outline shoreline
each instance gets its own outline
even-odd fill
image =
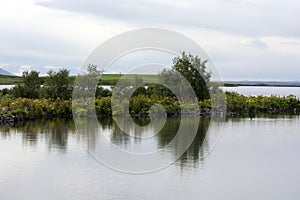
[[[96,114],[97,118],[108,118],[114,116],[140,117],[157,116],[163,116],[172,117],[181,115],[199,117],[210,117],[212,108],[210,99],[199,101],[198,104],[184,104],[180,105],[177,99],[172,97],[160,97],[140,95],[129,98],[131,100],[123,99],[129,104],[129,111],[124,109],[121,104],[116,106],[112,111],[111,104],[111,97],[92,98],[75,100],[63,100],[58,98],[54,100],[48,99],[11,98],[5,97],[0,98],[0,124],[9,123],[13,124],[20,121],[29,121],[39,119],[66,118],[89,118]],[[267,115],[290,114],[295,115],[300,114],[300,100],[294,96],[281,97],[273,96],[246,96],[231,92],[226,92],[226,108],[220,108],[217,114],[229,117],[233,117],[248,116],[253,119],[256,115],[266,114]],[[151,107],[156,104],[161,105],[161,108],[156,108],[150,112]]]
[[[13,115],[8,117],[0,116],[0,126],[6,126],[4,125],[14,126],[25,123],[29,122],[33,122],[39,120],[53,120],[58,119],[71,120],[80,119],[84,120],[94,118],[94,116],[75,117],[71,115],[72,116],[53,116],[49,115],[39,116],[29,116],[25,118],[21,116],[15,116]],[[284,116],[300,116],[300,112],[277,112],[272,111],[264,113],[255,113],[243,112],[244,113],[237,112],[227,112],[225,117],[222,112],[221,116],[227,119],[244,118],[254,119],[255,118],[263,118],[268,117],[268,118]],[[206,119],[211,118],[211,112],[199,113],[182,113],[178,112],[170,113],[170,112],[165,114],[161,113],[162,114],[155,114],[151,115],[151,117],[156,117],[158,118],[167,116],[167,118],[191,117],[196,117]],[[149,113],[141,113],[132,115],[125,114],[113,116],[111,115],[98,115],[96,116],[98,120],[105,119],[124,118],[143,119],[150,118]]]

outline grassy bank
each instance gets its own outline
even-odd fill
[[[23,82],[23,78],[19,76],[14,76],[0,75],[0,85],[12,85]],[[124,75],[122,74],[102,74],[101,79],[101,83],[104,85],[115,85],[115,83]],[[144,82],[149,83],[154,83],[158,82],[158,75],[152,74],[139,74],[138,76],[143,79]],[[126,80],[127,79],[133,80],[134,79],[136,75],[134,74],[127,74],[126,76]],[[76,78],[76,76],[70,76],[68,77],[70,84],[73,84]],[[41,83],[45,82],[45,81],[47,77],[46,76],[42,76],[38,78],[43,82]]]
[[[102,74],[100,83],[102,84],[100,85],[115,85],[122,76],[124,76],[124,74]],[[12,76],[0,75],[0,85],[14,85],[19,83],[23,83],[23,78],[19,76]],[[159,78],[159,76],[155,74],[139,74],[138,73],[138,77],[142,78],[145,83],[157,83]],[[73,84],[76,78],[76,76],[70,76],[68,77],[70,85],[74,85]],[[126,77],[126,79],[133,80],[137,75],[135,74],[127,74]],[[39,77],[41,83],[44,83],[47,77],[45,76],[44,76]],[[226,83],[225,82],[224,86],[231,87],[233,87],[237,85]],[[220,85],[220,83],[211,83],[215,85]]]
[[[23,78],[18,76],[13,76],[1,75],[0,73],[0,85],[13,85],[18,83],[22,83],[23,82]]]

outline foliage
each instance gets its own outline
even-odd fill
[[[270,96],[271,97],[263,96],[252,96],[248,97],[234,92],[226,92],[227,108],[228,112],[245,113],[292,113],[299,112],[300,110],[300,101],[295,96],[291,95],[290,95],[286,97]]]
[[[95,95],[96,98],[107,97],[112,95],[112,94],[111,90],[107,89],[105,89],[102,87],[97,87]]]
[[[69,71],[66,69],[62,69],[57,72],[52,71],[54,70],[49,70],[47,79],[46,79],[42,89],[41,95],[43,98],[56,99],[58,98],[63,99],[70,99],[71,97],[72,92],[72,88],[70,87],[69,82],[68,75],[69,77]]]
[[[39,78],[39,72],[34,71],[28,72],[29,71],[24,71],[22,76],[23,80],[23,84],[19,83],[12,89],[12,95],[16,98],[20,97],[27,98],[37,98],[39,95],[40,88],[41,86],[41,82]]]
[[[194,56],[190,54],[183,52],[181,56],[173,58],[173,63],[172,68],[168,70],[164,69],[159,76],[159,81],[161,85],[154,86],[154,85],[151,86],[156,95],[159,95],[164,97],[168,96],[169,97],[174,97],[174,93],[179,94],[185,95],[187,99],[193,96],[187,96],[194,92],[198,100],[210,99],[208,86],[207,84],[210,80],[211,74],[206,71],[206,67],[205,65],[207,61],[202,61],[198,56]],[[188,83],[192,87],[193,91],[188,91]],[[165,85],[172,88],[171,90],[163,86],[162,85]]]
[[[132,95],[132,97],[140,95],[144,95],[146,94],[146,90],[144,86],[143,88],[144,83],[143,79],[139,76],[135,75],[134,79],[133,80],[133,88],[135,88],[135,90]]]
[[[185,77],[185,78],[191,85],[191,86],[195,92],[198,99],[199,100],[209,99],[210,97],[207,83],[209,82],[211,75],[211,73],[206,72],[206,67],[205,65],[207,61],[201,61],[201,60],[198,56],[194,56],[191,54],[186,54],[184,51],[181,56],[182,57],[178,57],[174,58],[173,62],[173,66],[172,68],[178,72]]]
[[[122,75],[120,74],[104,74],[100,77],[102,72],[98,70],[96,65],[89,65],[85,74],[76,78],[77,84],[74,88],[74,97],[72,102],[72,85],[76,77],[70,77],[68,70],[62,69],[57,72],[50,70],[47,77],[39,78],[39,72],[24,72],[22,76],[22,82],[10,90],[6,89],[0,90],[0,116],[18,116],[22,118],[39,117],[70,117],[74,114],[77,117],[89,117],[95,110],[98,117],[109,116],[113,114],[121,115],[126,114],[125,105],[119,102],[124,101],[129,104],[129,113],[132,115],[148,115],[150,111],[156,113],[160,113],[164,110],[169,114],[187,113],[202,114],[209,114],[212,107],[208,89],[214,90],[216,94],[221,90],[217,84],[210,84],[211,89],[207,84],[210,80],[211,74],[206,71],[206,62],[195,56],[183,52],[181,56],[174,58],[171,70],[164,70],[158,75],[139,75],[129,74],[122,80],[123,84],[114,85],[113,90],[117,97],[113,104],[115,113],[112,113],[112,108],[111,101],[112,91],[96,85],[100,83],[116,84]],[[272,96],[268,97],[264,96],[246,96],[231,92],[226,92],[227,102],[227,113],[234,115],[262,113],[299,113],[300,109],[300,101],[295,96],[291,95],[286,97]],[[190,102],[191,98],[190,94],[182,77],[190,84],[198,99],[198,105],[195,105]],[[180,94],[187,99],[177,98],[174,94]],[[125,94],[132,92],[130,98]],[[178,99],[183,100],[181,106]],[[197,113],[199,107],[201,113]],[[210,97],[214,100],[214,96]],[[72,108],[75,109],[72,113]]]
[[[153,104],[150,98],[143,95],[139,95],[131,98],[129,102],[129,108],[130,114],[133,114],[148,113],[151,106]]]
[[[32,117],[38,118],[47,117],[61,117],[68,118],[72,117],[72,102],[75,109],[74,113],[75,117],[86,117],[92,114],[95,110],[98,117],[112,116],[111,101],[111,97],[107,95],[107,97],[83,99],[70,100],[56,99],[55,100],[47,99],[12,98],[0,97],[0,116],[18,116],[24,119]],[[300,109],[300,101],[294,96],[281,97],[271,96],[270,97],[260,96],[255,97],[253,96],[248,97],[235,93],[227,92],[227,111],[229,114],[233,112],[239,115],[255,113],[267,113],[271,114],[282,113],[299,113]],[[141,95],[132,97],[129,101],[129,110],[131,115],[148,115],[151,107],[156,104],[161,105],[167,113],[179,113],[181,110],[185,113],[193,113],[196,109],[195,105],[187,104],[180,105],[177,99],[172,97],[160,97]],[[211,100],[204,100],[199,102],[199,107],[202,112],[208,112],[211,108]],[[124,108],[120,107],[116,114],[125,114]],[[153,111],[159,113],[163,110]]]

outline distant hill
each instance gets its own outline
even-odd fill
[[[5,70],[0,68],[0,75],[13,76],[17,76]]]

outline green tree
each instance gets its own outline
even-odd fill
[[[186,83],[188,82],[190,84],[198,99],[198,100],[202,100],[209,99],[210,97],[209,91],[207,83],[210,81],[211,73],[206,71],[206,67],[205,65],[207,61],[202,61],[198,56],[194,56],[190,54],[183,52],[181,56],[173,58],[173,64],[170,70],[165,69],[160,73],[159,78],[161,84],[164,85],[172,86],[172,91],[164,86],[158,85],[153,89],[154,93],[160,96],[165,96],[174,97],[174,93],[180,94],[189,98],[190,91],[187,91],[188,88]],[[181,78],[184,77],[186,81]]]
[[[89,64],[87,68],[87,74],[90,75],[94,75],[98,77],[101,73],[102,75],[102,73],[99,69],[98,71],[97,65],[93,64]]]
[[[140,77],[136,75],[135,76],[133,80],[133,88],[135,88],[135,90],[132,95],[133,96],[131,97],[140,95],[144,95],[146,94],[146,90],[144,86],[143,85],[143,79]]]
[[[58,99],[56,98],[65,99],[70,99],[71,97],[72,88],[70,87],[69,82],[69,71],[66,69],[62,69],[57,72],[55,72],[52,70],[51,70],[47,73],[48,75],[43,86],[42,95],[42,97],[53,99]]]
[[[201,60],[198,56],[194,56],[190,54],[185,54],[187,53],[183,52],[182,55],[173,59],[173,64],[172,69],[178,72],[188,81],[195,92],[196,95],[199,101],[200,100],[209,99],[210,97],[209,91],[207,83],[210,81],[211,73],[206,71],[206,66],[204,65],[208,62],[206,60],[202,61]]]
[[[40,90],[41,85],[41,81],[39,78],[39,72],[34,71],[28,72],[29,71],[24,71],[22,75],[23,81],[23,83],[20,83],[12,89],[12,93],[14,97],[33,98],[38,98]]]
[[[109,89],[105,89],[102,87],[97,87],[95,95],[96,98],[108,97],[112,95],[112,93]]]
[[[95,97],[102,96],[102,94],[103,88],[100,88],[99,86],[99,82],[100,76],[102,72],[101,71],[97,69],[97,65],[91,64],[89,64],[86,69],[86,71],[82,74],[77,76],[74,87],[73,94],[73,98],[78,99],[76,98],[88,97],[97,96]]]

